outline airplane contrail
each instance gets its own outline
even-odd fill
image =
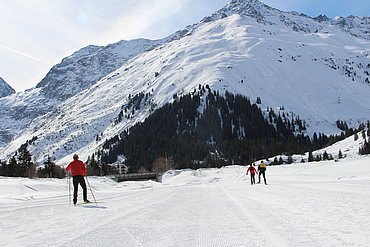
[[[0,45],[0,48],[2,48],[18,54],[21,55],[31,58],[40,62],[45,63],[49,65],[55,65],[51,63],[46,61],[30,55],[20,51],[16,50],[13,49],[2,45]]]

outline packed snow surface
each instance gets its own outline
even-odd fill
[[[117,183],[105,177],[89,177],[88,180],[99,203],[73,206],[69,204],[68,187],[69,179],[42,179],[0,178],[0,246],[186,246],[341,246],[369,246],[370,238],[369,190],[370,186],[370,156],[360,158],[356,157],[335,161],[304,163],[296,163],[291,165],[271,166],[267,168],[267,185],[261,184],[251,185],[249,176],[245,175],[247,167],[241,166],[229,166],[217,169],[182,170],[170,171],[163,175],[163,184],[151,181]],[[90,190],[88,197],[93,200]]]

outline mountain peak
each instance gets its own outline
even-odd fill
[[[232,1],[216,12],[210,16],[204,18],[201,22],[208,22],[216,20],[221,19],[234,14],[238,14],[244,16],[248,16],[254,18],[258,22],[263,23],[267,23],[265,16],[270,15],[269,12],[274,11],[279,11],[265,4],[258,0],[232,0]]]
[[[258,0],[232,0],[225,8],[227,9],[226,10],[232,13],[235,13],[252,17],[256,18],[257,21],[262,22],[264,21],[264,14],[270,10],[273,9],[269,6],[264,4]]]
[[[321,23],[322,22],[326,22],[330,20],[326,15],[322,15],[322,14],[314,18],[313,19]]]
[[[4,97],[12,94],[16,92],[7,82],[0,77],[0,97]]]
[[[267,5],[258,0],[232,0],[228,5],[233,7],[240,8],[260,7],[266,7]]]

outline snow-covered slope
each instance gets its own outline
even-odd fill
[[[138,54],[146,51],[156,46],[162,42],[142,39],[127,41],[121,41],[104,47],[96,46],[89,46],[82,49],[63,59],[62,62],[54,66],[36,87],[26,91],[17,93],[5,98],[0,99],[0,113],[2,117],[0,121],[0,146],[5,145],[12,138],[17,135],[29,125],[32,120],[47,113],[52,112],[55,106],[72,96],[77,94],[93,85],[100,79],[119,67],[130,58]]]
[[[164,176],[162,184],[150,181],[116,183],[104,177],[88,177],[96,199],[102,203],[85,205],[69,206],[68,191],[68,179],[44,179],[0,178],[0,220],[1,246],[144,246],[148,247],[155,246],[267,246],[271,247],[292,246],[310,247],[315,246],[368,246],[370,239],[368,232],[370,226],[369,215],[370,157],[357,157],[338,161],[317,162],[268,167],[266,173],[268,185],[260,184],[250,186],[250,177],[245,175],[246,166],[230,166],[216,169],[180,170],[167,172]],[[94,200],[89,189],[87,198]],[[83,197],[80,189],[79,200]]]
[[[10,95],[16,92],[9,84],[0,77],[0,98],[3,97]]]
[[[138,121],[143,121],[153,110],[172,100],[175,95],[179,96],[194,91],[201,85],[208,85],[213,89],[246,95],[253,101],[260,96],[263,109],[272,108],[277,110],[284,106],[284,111],[300,116],[308,125],[308,135],[314,132],[337,133],[336,120],[345,120],[352,127],[370,119],[370,88],[368,84],[370,65],[369,53],[370,49],[370,41],[361,33],[361,23],[353,29],[358,33],[357,38],[349,32],[344,32],[342,26],[329,24],[329,20],[320,22],[309,17],[295,13],[286,13],[269,7],[255,0],[233,1],[220,11],[196,24],[174,34],[164,43],[156,48],[133,57],[116,70],[103,78],[99,82],[59,104],[53,111],[34,119],[30,126],[20,135],[1,150],[6,155],[37,135],[38,139],[29,149],[39,160],[46,154],[52,155],[62,162],[67,162],[66,156],[74,152],[79,152],[84,159],[107,139],[128,128]],[[146,94],[148,98],[138,111],[128,113],[122,122],[115,121],[121,110],[132,103],[132,98],[140,93]]]

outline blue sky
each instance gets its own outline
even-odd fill
[[[33,87],[43,78],[53,65],[59,63],[61,59],[71,54],[75,51],[90,44],[99,45],[106,45],[123,39],[144,38],[156,39],[165,37],[176,31],[196,22],[227,4],[229,0],[92,0],[0,0],[0,76],[8,82],[15,90],[20,91]],[[325,14],[329,17],[354,15],[363,16],[370,16],[370,0],[261,0],[266,4],[284,11],[297,11],[314,17],[320,14]]]
[[[321,14],[325,14],[329,17],[354,15],[359,16],[370,16],[370,0],[260,0],[266,4],[284,11],[295,11],[303,13],[312,17],[315,17]]]

